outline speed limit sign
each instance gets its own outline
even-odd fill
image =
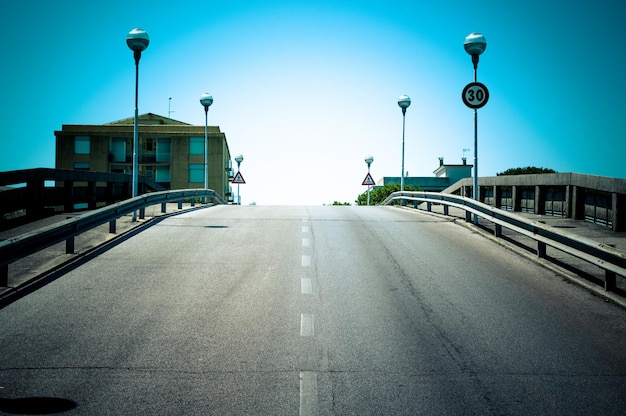
[[[470,82],[463,90],[462,95],[462,99],[464,103],[467,107],[475,109],[483,107],[487,102],[489,98],[489,93],[487,88],[484,84],[477,82]]]

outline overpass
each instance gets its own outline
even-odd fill
[[[431,204],[430,213],[407,206],[335,207],[213,206],[162,218],[140,233],[122,241],[31,294],[1,309],[2,354],[0,364],[3,377],[0,411],[23,412],[39,405],[66,410],[70,414],[465,414],[622,414],[626,404],[626,311],[584,286],[568,284],[563,274],[520,255],[512,247],[493,243],[485,224],[472,225],[450,208],[444,217],[441,205]],[[124,232],[125,216],[119,220],[118,233]],[[620,238],[609,229],[602,236]],[[75,250],[82,251],[78,237]]]

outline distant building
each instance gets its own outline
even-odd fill
[[[404,179],[404,185],[407,186],[419,187],[424,191],[440,192],[462,179],[471,177],[472,165],[467,164],[466,158],[462,158],[462,164],[444,164],[444,159],[439,157],[439,167],[433,172],[436,176],[432,177],[416,177],[406,176]],[[376,185],[381,186],[393,184],[400,184],[402,178],[398,177],[384,177],[378,180]]]
[[[169,189],[204,188],[204,144],[205,126],[196,126],[154,114],[149,113],[139,116],[138,139],[138,173],[147,177]],[[56,141],[56,168],[118,173],[132,174],[134,119],[133,117],[100,125],[63,125],[61,131],[55,131]],[[229,181],[233,174],[231,158],[225,134],[221,132],[218,126],[208,126],[208,188],[212,189],[226,199],[230,199],[231,194]]]

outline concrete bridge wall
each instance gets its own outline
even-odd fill
[[[593,222],[608,227],[615,231],[626,231],[626,179],[571,173],[555,173],[552,174],[509,175],[479,178],[480,201],[499,208],[522,212],[531,212],[540,215],[554,215]],[[472,197],[473,193],[472,178],[464,178],[442,192]]]

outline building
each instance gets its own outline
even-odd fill
[[[204,146],[205,126],[197,126],[154,114],[149,113],[139,116],[138,135],[138,174],[145,176],[168,189],[181,189],[204,188]],[[61,131],[55,131],[56,141],[56,168],[104,172],[132,174],[134,121],[133,117],[100,125],[63,125]],[[216,126],[208,126],[208,188],[213,190],[227,200],[231,199],[230,183],[233,173],[231,158],[225,134]]]
[[[422,191],[435,192],[440,192],[462,179],[471,177],[472,165],[467,164],[466,158],[462,158],[462,164],[444,164],[444,160],[441,156],[439,159],[439,167],[433,172],[436,176],[432,177],[414,177],[406,176],[404,179],[404,186],[419,187]],[[376,184],[380,186],[395,184],[400,184],[400,177],[383,177]]]

